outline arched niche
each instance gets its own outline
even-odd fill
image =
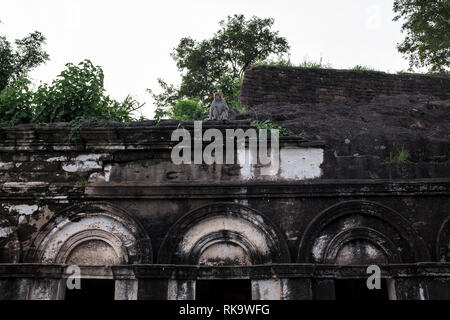
[[[247,207],[235,204],[219,203],[199,208],[188,213],[175,223],[166,236],[159,251],[158,258],[158,263],[166,263],[200,265],[251,265],[269,263],[290,262],[288,248],[282,235],[270,221],[260,213]]]
[[[92,203],[79,206],[75,206],[57,214],[44,226],[33,240],[33,245],[28,256],[29,261],[41,263],[75,264],[80,265],[110,265],[144,263],[152,263],[152,257],[151,242],[144,229],[136,219],[120,208],[107,203]]]
[[[328,243],[323,253],[323,263],[335,263],[341,265],[364,264],[377,264],[398,263],[401,261],[398,250],[393,242],[388,239],[381,233],[371,228],[365,227],[354,227],[342,231],[335,235]]]
[[[66,240],[64,244],[60,249],[56,257],[55,262],[60,264],[81,265],[113,265],[128,264],[128,250],[123,246],[120,238],[110,232],[97,229],[89,229],[75,234]]]
[[[297,262],[341,264],[364,264],[403,263],[423,261],[430,261],[429,253],[423,240],[404,217],[393,210],[377,203],[366,201],[346,201],[333,206],[325,210],[312,220],[306,229],[300,241]]]
[[[438,261],[441,262],[450,262],[450,216],[448,216],[444,221],[440,227],[437,238],[436,245],[436,256]]]

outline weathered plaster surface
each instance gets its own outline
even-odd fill
[[[51,157],[45,160],[47,162],[61,162],[66,161],[69,159],[65,156],[57,156],[55,157]]]
[[[448,214],[446,207],[449,191],[447,175],[442,173],[448,160],[441,158],[424,172],[418,164],[390,165],[381,164],[384,158],[365,158],[354,155],[352,148],[357,137],[349,136],[347,144],[342,138],[339,142],[348,149],[349,158],[331,152],[320,143],[310,143],[299,138],[285,137],[280,154],[280,167],[263,177],[261,165],[248,163],[241,165],[174,165],[170,159],[171,146],[164,138],[178,123],[167,127],[123,128],[87,128],[81,143],[64,145],[65,134],[54,131],[46,133],[47,128],[29,130],[26,134],[28,141],[21,143],[22,129],[0,129],[0,137],[10,137],[0,141],[0,195],[1,199],[0,261],[9,263],[26,262],[44,262],[46,268],[62,263],[91,264],[95,270],[108,268],[108,278],[122,281],[121,275],[112,270],[130,262],[125,257],[148,247],[161,248],[164,241],[173,242],[168,254],[178,257],[178,249],[184,265],[146,263],[130,266],[142,283],[148,280],[148,290],[159,290],[158,295],[175,299],[194,299],[196,279],[251,279],[254,299],[307,298],[322,296],[334,297],[333,277],[366,276],[364,272],[356,273],[353,268],[356,264],[371,261],[386,262],[383,244],[393,243],[393,250],[401,253],[400,265],[406,261],[409,265],[396,274],[390,270],[397,264],[391,264],[387,270],[395,280],[395,290],[400,300],[406,297],[429,299],[430,295],[445,296],[448,286]],[[220,216],[212,209],[188,221],[182,218],[203,207],[217,208],[218,203],[240,207],[255,213],[250,222],[234,211],[220,211]],[[19,263],[16,270],[3,272],[4,278],[31,279],[27,288],[18,287],[14,291],[19,295],[28,290],[41,270],[20,275],[29,265]],[[136,282],[116,282],[117,298],[136,298]],[[356,202],[351,211],[341,210],[329,216],[337,221],[314,224],[316,219],[336,205]],[[24,295],[38,299],[53,298],[53,284],[44,282],[36,285],[36,292]],[[342,242],[336,241],[334,260],[324,260],[334,241],[345,232],[360,228],[360,233]],[[200,240],[208,241],[212,233],[212,240],[196,252],[195,261],[187,259]],[[414,175],[405,174],[406,180],[396,181],[396,173],[411,169],[418,174]],[[97,202],[104,204],[106,209],[97,215],[90,205]],[[182,233],[172,234],[169,229],[183,219]],[[371,207],[367,215],[359,215],[360,209],[368,202],[378,204]],[[1,280],[0,299],[10,285],[9,280]],[[298,245],[304,235],[309,247],[303,254]],[[423,266],[430,261],[441,261],[434,268]],[[151,241],[136,236],[147,232],[152,237]],[[363,174],[378,166],[370,179]],[[419,285],[413,280],[419,277],[429,277]],[[389,208],[389,212],[381,218],[380,208]],[[384,236],[376,239],[369,237],[374,231]],[[309,282],[325,278],[326,285]],[[288,252],[281,260],[275,253],[284,251]],[[249,243],[256,251],[247,250],[244,243]],[[50,277],[59,278],[55,271],[49,271]],[[154,281],[160,283],[157,289],[150,288]],[[323,166],[333,168],[326,174]],[[98,277],[99,273],[91,272],[90,277]],[[260,257],[261,263],[250,263]],[[313,233],[310,225],[318,227]],[[238,125],[230,121],[227,126]]]
[[[119,280],[115,280],[115,300],[137,300],[138,290],[138,281],[134,279],[123,279]]]
[[[0,238],[5,238],[7,237],[13,232],[12,227],[1,227],[0,230]]]
[[[9,212],[13,213],[13,212],[17,213],[21,215],[31,215],[39,209],[38,205],[28,205],[24,204],[22,205],[13,205],[7,206],[9,210]]]
[[[66,259],[65,263],[72,265],[93,265],[104,266],[117,265],[121,263],[120,257],[115,250],[110,244],[103,240],[95,239],[90,239],[92,240],[87,240],[81,243],[71,250],[70,254]]]
[[[68,163],[67,163],[62,166],[62,169],[67,172],[88,172],[94,169],[102,169],[102,165],[100,162],[96,161],[73,161]]]
[[[188,252],[192,249],[196,242],[206,235],[224,230],[233,231],[243,236],[264,254],[268,254],[269,249],[265,235],[249,221],[237,217],[223,216],[215,216],[215,217],[203,220],[188,231],[182,241],[180,246],[183,251]]]
[[[267,280],[252,280],[251,284],[252,286],[252,300],[281,300],[281,286],[280,279],[269,279]]]
[[[133,235],[132,230],[128,229],[131,227],[120,223],[116,220],[105,216],[87,216],[74,223],[68,219],[61,221],[56,228],[54,228],[46,238],[43,244],[43,251],[42,262],[54,262],[61,248],[68,239],[77,234],[83,231],[92,230],[101,230],[113,235],[116,239],[116,241],[108,243],[114,248],[114,253],[122,260],[126,259],[124,250],[122,249],[127,248],[129,254],[135,254],[133,246],[134,246],[136,240]],[[105,257],[109,261],[115,261],[111,257]],[[110,241],[114,241],[113,237]]]
[[[320,148],[281,148],[278,161],[275,161],[274,157],[276,153],[271,152],[271,165],[261,167],[259,163],[254,163],[258,158],[256,154],[247,148],[242,150],[238,150],[238,162],[241,166],[240,175],[243,180],[270,180],[274,181],[289,180],[301,180],[319,178],[322,173],[321,166],[324,160],[324,150]]]
[[[14,167],[14,163],[12,162],[0,162],[0,170],[8,170]]]
[[[170,279],[168,282],[168,300],[194,300],[195,298],[195,286],[196,282],[192,280],[174,280]]]
[[[209,246],[201,255],[199,259],[199,265],[217,266],[222,265],[251,265],[250,258],[243,248],[238,245],[230,243],[225,242],[221,242]]]
[[[300,180],[317,178],[321,176],[321,169],[320,167],[324,160],[324,150],[319,148],[301,148],[297,149],[280,149],[280,178],[288,180]]]

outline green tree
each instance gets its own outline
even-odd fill
[[[25,77],[30,70],[45,62],[49,59],[49,55],[44,51],[42,47],[46,39],[40,32],[35,31],[22,39],[15,40],[15,49],[11,44],[4,36],[0,36],[0,91],[4,89],[6,86],[14,84],[18,80]],[[17,83],[23,84],[21,80]]]
[[[402,31],[406,32],[406,36],[402,43],[398,43],[398,50],[403,54],[409,58],[410,68],[417,67],[430,67],[431,71],[444,71],[449,68],[450,64],[450,1],[446,0],[395,0],[393,9],[396,14],[394,21],[403,20]]]
[[[159,81],[163,91],[159,94],[155,94],[150,90],[158,110],[171,107],[175,101],[182,99],[198,99],[203,106],[208,106],[212,99],[212,94],[216,91],[221,91],[224,97],[231,106],[237,103],[239,95],[240,81],[245,70],[254,63],[265,59],[272,55],[281,56],[289,51],[289,46],[286,39],[280,36],[278,32],[272,30],[274,20],[270,18],[266,19],[255,17],[247,19],[242,15],[229,16],[224,20],[219,22],[220,28],[209,40],[197,41],[189,37],[182,38],[171,55],[181,73],[182,80],[179,88],[169,85],[159,78]]]
[[[49,56],[42,48],[46,39],[41,33],[36,31],[21,39],[15,40],[14,48],[5,36],[0,36],[0,123],[7,123],[11,125],[22,123],[33,123],[70,122],[76,127],[87,120],[105,120],[121,122],[128,122],[134,119],[133,112],[143,107],[129,95],[122,101],[117,101],[106,95],[104,87],[104,75],[101,67],[93,65],[89,60],[85,60],[77,65],[70,63],[66,65],[66,69],[50,84],[41,84],[36,91],[30,89],[30,81],[27,76],[32,69],[48,60]]]
[[[81,124],[86,121],[93,121],[104,120],[120,122],[128,122],[134,120],[133,112],[143,107],[129,95],[122,101],[117,101],[109,97],[105,92],[103,70],[98,66],[94,66],[91,61],[85,60],[77,65],[70,63],[66,64],[66,69],[61,72],[51,84],[41,84],[36,91],[29,90],[29,80],[25,78],[20,78],[0,92],[0,123],[8,123],[12,125],[20,123],[38,123],[71,122],[74,128],[78,129]]]
[[[181,120],[179,121],[199,120],[205,115],[207,114],[205,108],[200,104],[199,104],[198,100],[191,99],[189,100],[180,100],[171,108],[171,112],[170,114],[172,119]]]

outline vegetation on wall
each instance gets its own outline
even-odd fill
[[[278,130],[280,136],[288,136],[293,134],[294,133],[290,130],[286,128],[284,128],[275,123],[273,123],[268,119],[260,121],[254,120],[250,120],[251,125],[255,127],[259,130],[267,130],[269,131],[274,130]]]
[[[400,150],[395,154],[394,154],[391,152],[389,156],[388,163],[397,164],[401,164],[406,163],[409,161],[410,157],[410,155],[408,151],[407,151],[403,146],[401,150]]]
[[[368,66],[362,65],[357,65],[350,69],[351,71],[367,73],[374,73],[387,74],[386,72],[379,70],[376,69]]]
[[[290,58],[285,59],[283,58],[276,60],[271,59],[259,61],[254,64],[258,66],[281,67],[293,68],[306,69],[331,69],[332,67],[330,63],[324,63],[321,57],[318,61],[316,61],[306,57],[299,63],[292,62]]]
[[[129,96],[122,101],[117,101],[111,98],[105,93],[104,84],[104,75],[101,67],[95,66],[88,60],[84,60],[77,65],[70,63],[66,64],[66,67],[50,85],[44,84],[40,86],[35,93],[33,102],[35,111],[33,122],[39,123],[62,122],[67,122],[94,119],[101,119],[119,122],[128,122],[133,120],[132,113],[142,106]]]
[[[149,89],[157,107],[156,114],[157,119],[161,116],[173,114],[172,109],[178,100],[193,99],[198,99],[200,105],[207,110],[213,98],[213,92],[220,91],[231,108],[238,108],[239,103],[238,99],[243,72],[257,61],[263,60],[272,55],[282,55],[288,52],[289,46],[286,39],[278,35],[277,31],[272,31],[274,20],[270,18],[266,19],[255,17],[247,19],[242,15],[233,15],[219,23],[220,29],[214,34],[212,38],[201,41],[197,41],[189,37],[182,38],[177,46],[171,54],[181,74],[181,84],[178,88],[167,83],[161,79],[157,79],[163,92],[157,93]]]
[[[182,38],[171,54],[181,75],[181,85],[177,86],[167,83],[162,79],[158,79],[160,93],[147,89],[155,101],[155,120],[167,117],[183,121],[200,119],[207,114],[214,92],[221,92],[230,107],[239,112],[244,111],[239,104],[239,98],[243,75],[246,69],[254,65],[300,68],[329,69],[331,65],[322,61],[315,61],[305,58],[301,63],[294,63],[287,57],[290,47],[286,39],[273,30],[274,19],[255,17],[247,18],[243,15],[232,15],[219,22],[219,29],[208,39],[200,41],[187,37]],[[10,42],[4,36],[0,36],[0,122],[12,125],[23,123],[37,123],[70,122],[77,128],[82,122],[104,120],[126,122],[136,119],[134,113],[142,106],[129,95],[122,101],[114,100],[107,95],[104,88],[104,76],[102,68],[94,65],[87,59],[78,64],[69,63],[57,78],[49,84],[41,84],[35,89],[32,85],[28,76],[30,71],[49,60],[49,56],[44,49],[46,37],[36,30],[23,38]],[[450,64],[450,2],[445,0],[395,0],[393,7],[395,21],[402,21],[402,29],[406,34],[404,41],[398,45],[398,50],[409,59],[410,69],[428,66],[430,74],[448,75]],[[358,72],[382,72],[365,66],[356,65],[352,70]]]
[[[192,99],[187,100],[180,100],[175,104],[171,110],[171,114],[170,115],[172,119],[183,121],[196,120],[201,120],[201,118],[207,114],[206,109],[200,104],[198,100]]]
[[[120,102],[110,98],[105,92],[104,85],[104,75],[101,67],[93,65],[91,61],[85,60],[76,65],[71,63],[66,64],[66,69],[61,72],[51,84],[42,84],[34,91],[29,88],[29,81],[25,78],[21,78],[5,88],[0,93],[0,122],[13,125],[21,123],[37,123],[70,122],[74,124],[79,124],[85,121],[100,120],[106,120],[120,122],[128,122],[133,120],[133,112],[143,106],[129,96]]]
[[[6,86],[0,93],[0,123],[6,123],[12,125],[23,123],[31,123],[33,120],[33,110],[32,105],[34,97],[34,93],[29,87],[30,83],[29,80],[23,77],[17,80],[9,86]]]
[[[305,58],[302,62],[298,63],[293,62],[289,59],[269,60],[265,60],[256,62],[254,66],[278,67],[282,68],[305,69],[333,69],[332,64],[328,62],[329,63],[324,63],[322,59],[316,60],[312,60]],[[450,71],[445,70],[433,71],[431,70],[424,73],[419,73],[410,71],[406,71],[402,70],[395,73],[394,74],[403,75],[421,75],[434,77],[450,76]],[[377,69],[369,66],[363,65],[356,65],[349,69],[338,69],[343,70],[357,72],[373,74],[393,74],[388,72]]]
[[[76,65],[70,62],[51,84],[40,84],[37,89],[33,89],[28,75],[31,70],[48,60],[49,56],[43,49],[46,39],[41,33],[36,31],[21,39],[15,40],[15,47],[4,36],[0,36],[0,123],[6,123],[10,125],[25,123],[36,123],[71,122],[74,128],[78,128],[84,121],[93,121],[104,120],[122,122],[128,122],[134,119],[133,113],[143,106],[128,95],[123,101],[117,101],[111,98],[105,93],[104,82],[104,74],[101,67],[93,65],[91,61],[85,60]]]

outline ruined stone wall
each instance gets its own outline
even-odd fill
[[[433,77],[421,75],[394,75],[375,72],[366,72],[326,69],[309,69],[257,66],[246,70],[241,91],[240,102],[242,106],[250,107],[264,103],[290,103],[294,104],[303,103],[331,102],[344,101],[369,102],[375,97],[381,95],[420,94],[438,97],[444,99],[450,99],[450,77]]]
[[[449,79],[418,76],[398,76],[330,70],[311,70],[255,67],[246,72],[242,92],[242,104],[250,106],[263,102],[264,119],[283,120],[294,129],[304,129],[306,134],[280,137],[279,166],[262,173],[267,167],[242,161],[231,164],[174,164],[170,156],[176,143],[171,140],[172,131],[181,127],[192,133],[193,124],[169,121],[123,124],[109,123],[86,126],[74,138],[69,124],[6,126],[0,127],[0,299],[63,299],[70,264],[81,266],[83,277],[115,280],[115,299],[194,299],[197,279],[246,279],[251,281],[252,299],[334,299],[336,279],[366,278],[365,265],[381,265],[382,275],[388,281],[390,299],[450,299],[450,193],[448,124],[445,119],[449,95]],[[236,121],[207,121],[202,129],[217,129],[223,133],[228,129],[249,129],[249,120]],[[351,101],[367,101],[380,95],[406,95],[407,103],[396,109],[382,99],[372,104],[355,104]],[[401,146],[410,151],[412,158],[401,163],[391,163],[386,159]],[[233,151],[236,159],[256,156],[247,149]],[[417,99],[413,108],[408,94],[427,95]],[[311,121],[315,116],[326,121]],[[269,108],[274,117],[266,115]],[[344,119],[347,125],[339,128]]]
[[[411,252],[404,258],[409,261],[439,261],[436,251],[437,241],[445,241],[447,235],[441,231],[443,239],[437,240],[438,230],[445,230],[446,209],[444,204],[448,201],[448,179],[437,178],[402,180],[362,179],[351,172],[345,163],[336,165],[335,160],[317,156],[323,147],[320,143],[304,141],[300,138],[281,139],[280,168],[270,176],[260,176],[258,165],[174,165],[169,156],[174,143],[170,141],[170,133],[176,126],[172,125],[156,127],[96,127],[83,130],[79,141],[69,141],[70,128],[66,126],[45,128],[27,127],[4,128],[0,132],[3,138],[0,148],[0,207],[2,219],[2,241],[10,239],[1,256],[4,262],[37,262],[29,251],[38,250],[33,242],[47,222],[59,214],[70,214],[89,209],[83,209],[85,204],[103,202],[124,209],[144,225],[141,232],[123,233],[123,237],[146,239],[149,235],[153,249],[149,261],[157,260],[158,251],[171,226],[183,215],[202,206],[223,203],[243,205],[268,217],[267,225],[274,225],[286,241],[292,262],[298,254],[299,243],[312,219],[337,204],[349,201],[349,211],[354,200],[367,200],[385,206],[407,218],[410,232],[425,240],[426,246],[420,254],[420,260]],[[248,122],[233,122],[226,127],[245,127]],[[364,203],[357,202],[356,207],[363,211]],[[381,224],[380,228],[387,232],[390,226]],[[221,124],[209,124],[219,128]],[[402,165],[391,165],[401,169]],[[181,234],[179,230],[171,233]],[[351,221],[360,219],[355,216]],[[368,206],[368,212],[374,211]]]
[[[241,94],[241,105],[247,107],[245,112],[236,116],[236,119],[255,119],[259,121],[269,120],[309,140],[321,140],[324,144],[324,161],[322,165],[322,179],[423,179],[449,177],[450,169],[450,142],[449,138],[450,122],[450,79],[443,77],[429,77],[421,75],[392,75],[370,72],[358,72],[341,70],[284,68],[272,67],[255,67],[248,70],[244,77]],[[399,163],[390,160],[402,151],[408,154],[407,160]]]
[[[322,152],[324,144],[293,136],[280,139],[280,169],[271,175],[261,178],[258,166],[235,165],[174,165],[170,158],[174,142],[170,141],[171,132],[179,126],[177,122],[163,120],[158,127],[153,123],[84,127],[78,140],[70,140],[70,128],[66,123],[47,127],[23,126],[0,129],[0,263],[0,298],[58,298],[57,288],[68,264],[95,265],[82,270],[92,277],[99,276],[115,279],[118,296],[142,299],[193,298],[196,277],[252,279],[253,297],[263,299],[268,292],[276,298],[303,298],[332,297],[334,287],[330,278],[361,275],[364,270],[341,267],[374,262],[388,266],[383,272],[397,280],[399,298],[420,297],[418,288],[430,288],[426,295],[442,296],[448,285],[450,219],[448,212],[450,189],[448,178],[411,179],[407,180],[363,179],[342,172],[342,178],[324,175],[323,169],[330,161]],[[208,122],[204,128],[248,128],[248,121]],[[184,128],[192,129],[192,124],[184,123]]]

